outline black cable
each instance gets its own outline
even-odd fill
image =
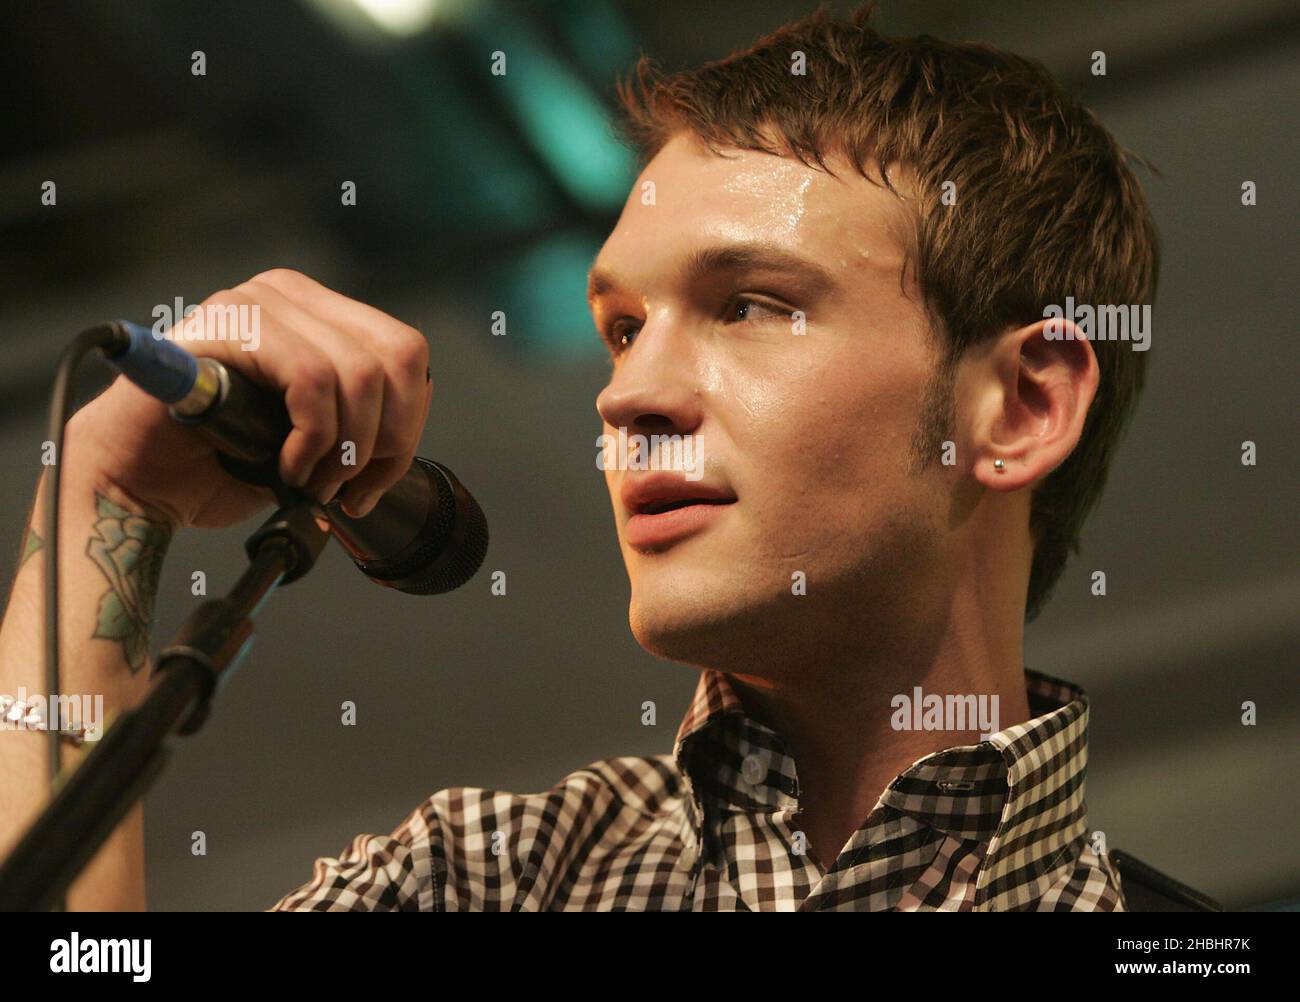
[[[78,334],[62,355],[56,371],[50,403],[47,441],[54,444],[54,461],[47,469],[48,479],[44,520],[44,583],[45,678],[47,699],[46,726],[48,738],[50,793],[52,799],[60,767],[61,738],[55,717],[60,705],[58,580],[58,521],[60,474],[63,461],[64,433],[70,410],[74,375],[85,356],[97,348],[109,348],[120,342],[120,333],[114,325],[105,323]],[[55,910],[64,910],[60,901]]]

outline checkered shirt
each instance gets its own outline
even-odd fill
[[[670,755],[612,757],[575,770],[547,791],[530,795],[455,786],[434,793],[388,835],[360,834],[336,857],[317,859],[311,879],[267,910],[424,911],[1124,911],[1120,879],[1105,854],[1104,838],[1089,832],[1084,801],[1089,703],[1081,687],[1026,669],[1031,719],[993,734],[984,742],[928,754],[898,775],[828,869],[800,847],[796,766],[777,734],[748,716],[724,673],[704,669]]]

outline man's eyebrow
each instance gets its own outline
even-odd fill
[[[683,272],[688,281],[720,273],[746,271],[765,271],[778,272],[793,280],[807,294],[818,294],[834,288],[835,280],[829,270],[810,259],[763,242],[746,242],[703,248],[691,253],[685,264]],[[621,286],[620,280],[611,272],[594,265],[588,276],[588,299],[593,299]]]

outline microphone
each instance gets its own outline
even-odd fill
[[[418,595],[441,594],[465,584],[480,568],[488,546],[488,527],[481,507],[447,467],[417,456],[406,474],[383,495],[368,515],[358,519],[347,515],[337,499],[322,507],[337,539],[363,574],[379,585]],[[172,419],[195,428],[216,445],[223,468],[245,482],[284,489],[277,474],[278,454],[293,425],[281,397],[214,359],[196,357],[141,325],[114,320],[115,343],[102,350],[105,361],[146,392],[168,405]]]

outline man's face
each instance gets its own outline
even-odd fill
[[[748,150],[715,155],[680,133],[647,165],[594,265],[590,287],[593,316],[616,356],[610,380],[596,401],[607,435],[692,435],[703,456],[702,473],[608,468],[606,476],[631,587],[630,623],[645,649],[673,660],[736,671],[758,653],[811,652],[855,627],[870,629],[880,616],[906,615],[909,582],[923,577],[944,541],[949,483],[939,471],[916,472],[911,448],[937,355],[918,291],[902,285],[901,207],[896,196],[832,161],[835,177],[785,158]],[[664,495],[702,497],[710,501],[655,515]]]

